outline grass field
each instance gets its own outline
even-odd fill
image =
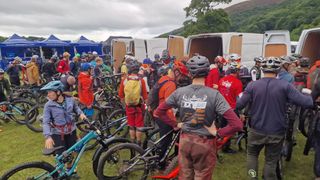
[[[53,157],[44,157],[41,152],[44,145],[44,139],[42,134],[38,134],[31,131],[24,126],[18,125],[11,122],[10,123],[2,125],[3,132],[0,132],[0,176],[9,169],[21,163],[27,162],[45,160],[43,161],[53,162]],[[309,156],[302,155],[305,139],[302,135],[298,134],[298,145],[295,146],[292,161],[285,164],[285,180],[309,180],[314,179],[313,170],[313,161],[314,155],[313,151]],[[213,179],[218,180],[243,180],[247,179],[246,172],[246,157],[244,152],[240,152],[233,155],[223,155],[224,161],[222,164],[218,163],[214,171]],[[81,178],[87,180],[96,179],[92,171],[91,160],[94,151],[88,151],[82,158],[79,164],[78,171]],[[261,153],[260,162],[260,172],[259,176],[261,177],[261,170],[263,166],[262,162],[263,158],[263,153]]]

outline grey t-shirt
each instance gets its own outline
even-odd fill
[[[181,121],[184,122],[182,129],[183,132],[188,132],[208,136],[212,135],[204,127],[204,125],[211,126],[216,119],[217,114],[222,116],[230,107],[222,95],[218,91],[211,88],[200,85],[190,85],[185,87],[179,88],[172,94],[169,97],[166,101],[166,104],[175,108],[179,108]]]

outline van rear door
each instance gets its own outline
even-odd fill
[[[121,63],[123,59],[126,54],[126,49],[127,51],[126,44],[124,41],[114,40],[113,40],[111,45],[112,49],[113,64],[116,70],[118,70],[118,69],[121,65]]]
[[[176,36],[170,35],[168,38],[167,47],[168,45],[167,49],[168,49],[171,56],[175,56],[178,60],[182,59],[185,53],[184,50],[184,44],[185,38],[181,36]]]
[[[286,56],[291,54],[291,44],[289,31],[285,30],[278,30],[274,31],[266,31],[264,34],[264,41],[263,56],[266,57],[275,56],[277,57],[282,56]]]
[[[134,55],[137,60],[142,63],[143,61],[147,56],[147,52],[146,43],[144,39],[134,39],[134,40],[130,42],[130,48],[129,48],[130,50]]]

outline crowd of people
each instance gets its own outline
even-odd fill
[[[249,179],[258,179],[258,158],[261,151],[265,147],[265,161],[263,175],[264,179],[276,179],[276,165],[279,160],[287,127],[286,116],[288,104],[292,104],[306,108],[314,108],[319,95],[320,85],[318,78],[320,71],[319,60],[310,68],[311,63],[309,58],[296,55],[279,57],[257,57],[253,59],[255,65],[250,69],[242,65],[241,57],[237,54],[231,54],[226,57],[218,56],[210,60],[206,57],[196,54],[190,58],[175,59],[168,50],[164,50],[161,55],[156,54],[153,59],[147,58],[142,61],[138,60],[130,53],[125,56],[120,69],[114,69],[94,52],[82,55],[76,54],[70,61],[70,54],[65,52],[62,59],[54,56],[40,67],[37,63],[37,56],[33,56],[26,66],[21,65],[21,59],[17,56],[7,69],[8,74],[11,85],[20,86],[22,76],[22,82],[32,86],[39,86],[45,82],[49,82],[41,89],[48,92],[48,101],[44,107],[44,115],[43,124],[46,148],[50,148],[63,145],[66,149],[72,146],[77,140],[73,113],[80,115],[80,119],[84,119],[92,113],[92,106],[94,102],[93,93],[103,86],[98,77],[121,72],[122,76],[118,91],[118,95],[125,108],[131,141],[141,146],[142,132],[138,129],[144,126],[144,113],[150,113],[160,130],[160,136],[164,136],[173,129],[181,129],[179,148],[180,179],[211,179],[216,162],[216,139],[231,136],[242,130],[245,122],[249,118],[249,123],[247,153],[247,170]],[[2,101],[6,100],[6,95],[10,90],[9,81],[4,78],[4,71],[0,69],[0,97]],[[318,141],[315,150],[316,157],[314,169],[316,177],[320,178],[320,157],[319,128],[316,133]],[[230,141],[223,146],[222,151],[226,153],[238,153],[231,146]],[[172,138],[168,135],[162,142],[161,148],[166,149]],[[71,98],[73,89],[77,86],[78,98]],[[60,72],[60,79],[55,81],[51,78]],[[79,106],[74,100],[79,100]]]

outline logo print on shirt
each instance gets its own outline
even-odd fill
[[[188,95],[183,95],[182,100],[182,105],[180,105],[184,108],[190,108],[195,110],[198,109],[205,109],[207,104],[206,99],[207,101],[207,95],[203,96],[202,98],[198,98],[194,95],[190,97],[186,96]]]

